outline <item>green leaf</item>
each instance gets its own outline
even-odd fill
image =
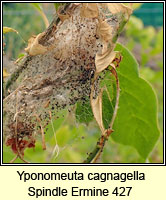
[[[103,104],[102,108],[103,112],[102,111],[103,117],[103,121],[105,128],[108,128],[109,119],[112,117],[113,109],[115,105],[116,91],[116,85],[114,76],[111,76],[111,72],[109,71],[110,72],[105,72],[103,73],[105,74],[101,73],[102,78],[103,76],[105,77],[101,79],[100,88],[104,88],[106,89],[103,93],[102,99],[103,99],[102,105]],[[89,99],[87,99],[83,102],[78,102],[76,106],[76,109],[75,114],[77,122],[82,123],[88,124],[90,122],[94,119],[94,116],[91,107]],[[109,109],[109,111],[108,112],[108,108],[110,108],[112,112],[111,114]],[[110,98],[111,102],[109,100]],[[108,96],[109,93],[109,98]]]
[[[100,87],[106,89],[103,91],[102,100],[102,112],[103,122],[105,129],[108,129],[109,127],[110,122],[112,118],[113,113],[116,101],[116,82],[115,78],[111,73],[109,70],[108,72],[106,72],[104,79],[101,81],[100,86]]]
[[[111,119],[113,114],[114,106],[112,105],[112,101],[110,101],[109,96],[107,92],[108,91],[103,91],[102,102],[102,108],[103,122],[105,129],[108,129],[109,128],[110,120],[107,119]]]
[[[10,32],[14,32],[18,34],[18,30],[17,32],[15,29],[8,27],[3,27],[3,34],[9,33]]]
[[[77,103],[76,108],[75,114],[77,122],[88,124],[89,122],[93,120],[94,117],[92,111],[91,107],[90,102],[89,100],[85,100],[87,101],[79,102]]]
[[[119,78],[121,93],[120,91],[119,107],[116,119],[113,127],[114,131],[111,137],[118,143],[134,147],[142,158],[146,159],[154,147],[157,141],[160,134],[157,121],[157,101],[156,96],[152,88],[147,81],[139,77],[138,64],[135,59],[128,50],[118,43],[115,50],[120,52],[123,57],[123,59],[120,64],[120,66],[117,70]],[[116,85],[114,77],[112,76],[110,72],[106,72],[105,78],[101,81],[100,87],[105,89],[103,93],[102,100],[102,104],[103,121],[105,128],[108,128],[109,124],[111,120],[115,104],[116,96]],[[90,122],[93,118],[92,111],[91,113],[90,103],[86,103],[82,104],[81,103],[77,104],[76,113],[76,117],[77,121],[85,123]]]
[[[21,58],[25,56],[25,54],[24,53],[20,53],[18,56],[18,58]]]
[[[132,146],[136,148],[139,153],[143,158],[147,158],[150,153],[154,147],[159,137],[160,133],[158,126],[157,117],[157,101],[155,93],[151,86],[148,82],[143,79],[139,77],[138,64],[135,59],[129,51],[118,43],[115,50],[121,52],[123,59],[120,64],[119,70],[117,68],[121,91],[120,95],[118,112],[113,126],[114,132],[112,136],[115,141],[119,143]]]

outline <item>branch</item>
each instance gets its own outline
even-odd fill
[[[4,92],[3,96],[4,98],[8,96],[9,92],[8,91],[9,87],[15,82],[24,69],[26,69],[26,68],[28,64],[30,60],[31,62],[32,56],[26,55],[25,57],[18,66],[18,68],[13,72],[8,80],[4,85]],[[56,14],[54,18],[49,26],[46,30],[44,36],[39,40],[40,44],[45,45],[45,44],[52,35],[53,32],[55,31],[56,27],[60,21],[60,19],[57,13]],[[64,13],[70,5],[72,3],[66,3],[64,4],[66,5],[62,6],[61,11],[60,13]]]

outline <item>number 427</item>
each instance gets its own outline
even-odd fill
[[[117,196],[129,196],[131,191],[132,187],[117,187],[113,190],[112,194],[116,195]]]

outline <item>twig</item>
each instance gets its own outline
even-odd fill
[[[119,103],[120,89],[119,81],[117,73],[114,65],[112,65],[112,69],[110,70],[115,77],[116,79],[116,85],[117,89],[116,98],[116,102],[113,115],[109,126],[109,129],[108,129],[104,132],[99,139],[99,140],[93,151],[92,151],[84,162],[85,163],[96,163],[100,156],[102,152],[106,142],[113,131],[113,126],[117,113]]]
[[[23,86],[19,87],[7,96],[7,97],[3,99],[3,102],[7,101],[7,99],[19,90],[19,89]]]
[[[31,56],[27,55],[22,62],[18,67],[11,75],[10,77],[4,85],[5,85],[4,88],[4,97],[7,97],[8,95],[8,90],[10,86],[14,83],[15,83],[15,82],[24,69],[27,67],[28,63],[32,58]]]
[[[45,44],[49,39],[52,34],[56,29],[56,27],[60,21],[60,19],[56,11],[56,14],[54,18],[45,32],[45,33],[41,39],[40,38],[39,43],[43,45],[44,46]],[[65,4],[62,9],[61,12],[64,12],[66,9],[67,11],[67,9],[71,3],[65,3]]]
[[[10,163],[14,163],[14,162],[18,157],[18,153],[10,162]]]
[[[17,154],[10,162],[10,163],[14,163],[15,160],[19,157],[23,162],[28,163],[30,162],[26,161],[23,157],[21,157]]]

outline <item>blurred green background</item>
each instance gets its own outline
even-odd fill
[[[157,95],[158,101],[158,115],[159,125],[161,132],[161,136],[154,149],[146,161],[140,157],[136,150],[134,148],[116,143],[110,138],[105,148],[102,156],[99,162],[104,163],[142,163],[146,162],[155,163],[159,163],[163,162],[163,3],[146,3],[138,4],[125,29],[121,35],[120,34],[119,42],[125,45],[134,55],[140,65],[140,75],[151,83]],[[56,138],[58,145],[55,145],[55,138],[52,130],[50,127],[46,134],[47,151],[42,151],[41,138],[39,137],[35,149],[27,149],[25,152],[25,159],[33,163],[75,163],[75,162],[79,163],[84,160],[96,144],[98,137],[99,139],[100,132],[95,122],[91,123],[87,126],[83,124],[77,124],[73,115],[68,113],[62,121],[54,122],[54,126],[56,129]],[[11,61],[15,61],[24,50],[31,35],[36,35],[45,30],[45,25],[42,17],[30,3],[3,3],[3,26],[11,27],[17,30],[19,34],[12,33],[6,34],[4,39],[5,45],[4,50],[5,52],[3,65],[10,73],[10,66],[12,66]],[[49,21],[53,18],[53,15],[56,11],[53,3],[42,3],[42,7]],[[7,163],[14,158],[14,155],[10,149],[11,148],[4,145],[3,162]],[[18,158],[16,163],[23,163]]]

